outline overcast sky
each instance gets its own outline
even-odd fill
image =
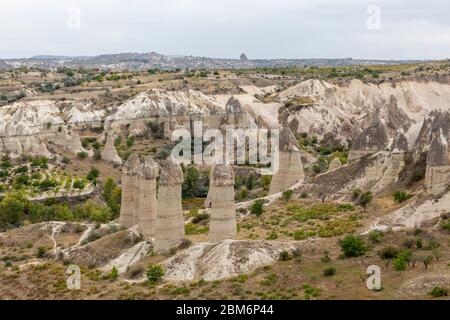
[[[108,53],[155,51],[159,53],[230,58],[238,58],[241,52],[245,52],[249,58],[341,58],[345,57],[379,59],[438,59],[450,57],[450,0],[280,0],[54,0],[13,0],[0,2],[0,58],[27,57],[38,54],[61,55],[94,55]]]

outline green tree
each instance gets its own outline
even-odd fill
[[[364,208],[364,212],[366,211],[367,205],[371,202],[373,198],[373,194],[370,192],[365,192],[361,194],[359,200],[359,204]]]
[[[120,212],[121,198],[121,189],[117,184],[114,179],[115,178],[109,178],[104,181],[102,188],[103,190],[102,195],[105,200],[106,201],[109,208],[111,209],[113,218],[117,218],[118,217]]]
[[[0,204],[0,228],[4,230],[13,227],[19,227],[22,222],[26,212],[25,212],[29,205],[29,201],[26,199],[22,193],[14,193],[12,194],[7,194],[3,199]]]

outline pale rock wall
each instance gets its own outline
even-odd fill
[[[405,165],[404,160],[405,152],[393,152],[390,156],[385,158],[385,169],[380,180],[377,183],[371,190],[374,192],[380,191],[388,186],[393,184],[397,182],[400,173],[403,169]]]
[[[445,166],[427,166],[425,178],[425,186],[428,194],[437,195],[444,193],[447,189],[449,185],[450,181],[450,165]]]
[[[53,134],[48,136],[48,139],[52,141],[56,145],[62,148],[75,154],[81,152],[87,152],[87,150],[82,147],[81,140],[77,131],[75,130],[69,131],[64,127],[59,131]]]
[[[423,223],[439,217],[444,213],[448,213],[450,206],[450,192],[447,192],[438,199],[431,199],[421,200],[419,199],[413,203],[403,207],[395,211],[369,227],[365,234],[372,230],[385,230],[389,228],[396,230],[402,229],[404,228],[409,229],[421,227]]]

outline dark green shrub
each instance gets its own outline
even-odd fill
[[[349,257],[358,257],[364,254],[368,249],[366,245],[363,240],[359,237],[352,235],[350,235],[345,238],[341,240],[340,241],[339,243],[343,252],[344,256]]]
[[[403,191],[395,191],[393,195],[394,200],[398,203],[401,203],[411,198],[413,196]]]
[[[399,253],[399,249],[397,247],[391,246],[385,246],[379,253],[379,255],[381,259],[388,260],[396,258]]]
[[[336,268],[334,267],[328,267],[323,270],[323,275],[326,276],[334,276],[336,273]]]
[[[156,264],[151,264],[148,268],[146,274],[147,278],[150,283],[155,283],[157,282],[164,276],[165,272],[164,268],[162,265]]]
[[[77,153],[77,157],[80,159],[84,159],[88,157],[88,153],[84,151],[79,152]]]
[[[368,235],[369,238],[372,243],[380,243],[383,236],[384,235],[383,232],[382,232],[378,230],[373,230],[369,232]]]
[[[292,259],[292,258],[288,251],[284,250],[279,253],[279,260],[282,261],[287,261],[291,259]]]
[[[437,286],[433,288],[429,293],[431,296],[436,297],[434,298],[448,296],[448,289],[443,287]]]
[[[282,199],[287,202],[292,198],[293,194],[293,190],[287,190],[282,193]]]
[[[83,181],[81,180],[77,180],[73,182],[73,188],[81,190],[84,189],[85,185]]]
[[[256,200],[252,205],[250,210],[252,214],[256,214],[254,215],[259,216],[264,212],[263,201],[261,200]]]

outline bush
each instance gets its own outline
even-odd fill
[[[379,253],[380,258],[386,260],[388,260],[396,258],[399,253],[399,249],[393,246],[386,246],[388,247],[384,247]]]
[[[282,261],[287,261],[291,259],[292,259],[292,258],[288,251],[284,250],[279,253],[279,260]]]
[[[334,267],[328,267],[323,270],[323,275],[326,276],[334,276],[336,273],[336,268]]]
[[[73,188],[81,190],[84,189],[85,185],[83,181],[81,180],[76,180],[75,182],[74,180],[73,187]]]
[[[256,214],[254,215],[259,216],[264,212],[263,201],[261,200],[256,200],[252,205],[250,210],[252,214]]]
[[[397,256],[393,261],[393,265],[395,270],[398,271],[402,271],[406,270],[406,268],[411,259],[412,255],[412,252],[409,250],[403,250],[397,254]]]
[[[448,289],[443,287],[437,286],[436,285],[429,293],[430,295],[436,298],[439,297],[448,296]]]
[[[84,159],[88,157],[88,153],[84,151],[79,152],[77,153],[77,157],[80,159]]]
[[[134,144],[135,139],[134,136],[131,136],[127,138],[126,143],[127,146],[130,147]]]
[[[344,255],[347,257],[358,257],[364,254],[368,249],[362,238],[352,235],[350,235],[345,238],[339,242],[340,245]]]
[[[75,217],[79,220],[89,220],[93,222],[102,223],[106,223],[110,221],[113,217],[112,213],[110,208],[103,205],[97,204],[91,200],[90,200],[83,204],[84,205],[79,205],[75,207],[74,212]]]
[[[287,202],[292,198],[293,194],[293,190],[287,190],[282,193],[282,199]]]
[[[119,273],[118,275],[118,270],[114,265],[111,271],[107,277],[112,281],[115,281],[118,277]]]
[[[40,259],[44,258],[46,256],[46,252],[47,252],[46,248],[41,246],[42,247],[38,247],[36,254],[36,257]]]
[[[97,169],[93,167],[92,167],[90,171],[86,177],[87,180],[90,181],[95,184],[96,181],[100,174],[100,171]]]
[[[93,159],[96,161],[100,161],[102,159],[101,152],[100,150],[95,150],[94,152]]]
[[[150,283],[155,283],[157,282],[164,276],[165,272],[164,267],[158,264],[151,264],[148,268],[146,274],[147,278]]]
[[[395,191],[393,195],[394,200],[398,203],[401,203],[411,198],[413,196],[403,191]]]
[[[267,238],[267,240],[274,240],[278,238],[278,234],[274,231],[272,231]]]
[[[373,230],[369,232],[368,236],[371,242],[374,243],[380,243],[383,236],[383,232],[377,230]]]
[[[398,271],[402,271],[406,270],[407,264],[407,263],[404,259],[398,258],[397,258],[393,260],[393,264],[394,270]]]

